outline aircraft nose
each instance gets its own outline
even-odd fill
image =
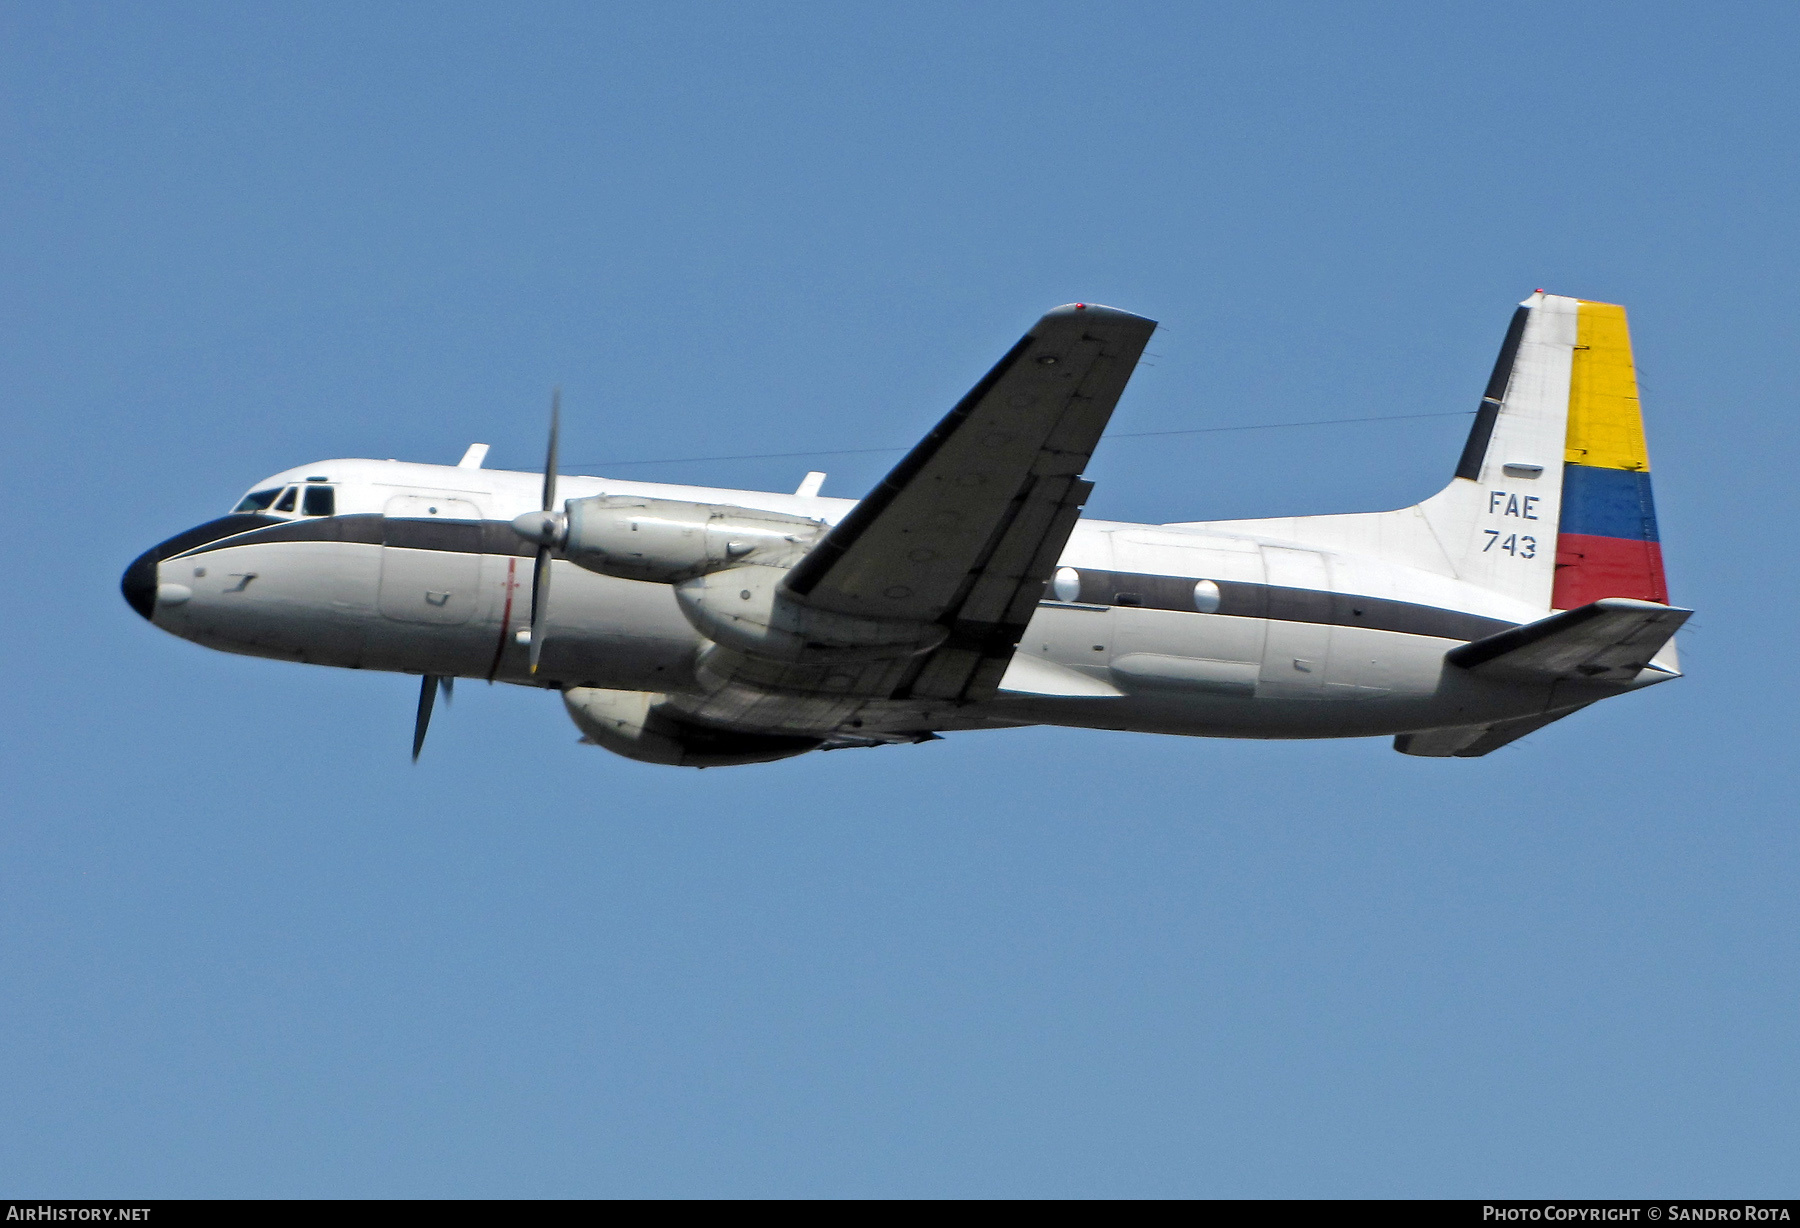
[[[282,523],[278,518],[244,514],[232,514],[205,523],[169,539],[138,556],[126,570],[121,579],[121,591],[127,603],[146,620],[153,620],[159,597],[165,605],[179,604],[193,594],[183,586],[172,584],[159,588],[158,566],[161,562],[207,544],[249,532],[263,526]]]
[[[121,580],[121,591],[128,605],[147,620],[152,619],[155,607],[159,557],[159,548],[153,548],[139,556],[125,571]]]

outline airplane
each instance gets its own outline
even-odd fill
[[[819,750],[928,742],[950,732],[1047,725],[1211,737],[1286,739],[1388,736],[1408,756],[1477,758],[1593,703],[1681,676],[1674,635],[1692,611],[1669,605],[1626,315],[1622,306],[1536,292],[1516,308],[1450,483],[1418,505],[1384,512],[1158,524],[1083,519],[1092,485],[1081,476],[1157,323],[1122,310],[1075,302],[1045,315],[861,501],[822,497],[818,472],[791,494],[558,475],[559,397],[542,473],[490,470],[478,443],[454,466],[362,459],[320,460],[258,481],[228,514],[171,537],[133,561],[121,579],[125,601],[158,628],[212,649],[273,659],[420,675],[412,758],[418,759],[437,695],[460,677],[555,689],[585,741],[638,761],[700,768],[768,762]]]

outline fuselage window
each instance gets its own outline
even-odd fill
[[[303,506],[304,514],[308,516],[334,516],[334,488],[329,486],[308,486],[305,491]]]
[[[283,492],[281,497],[275,505],[274,511],[291,512],[295,510],[296,502],[296,488],[288,487]]]
[[[280,492],[279,487],[266,490],[256,491],[249,494],[233,509],[235,513],[250,513],[262,511],[270,506]]]

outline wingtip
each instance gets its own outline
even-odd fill
[[[1138,321],[1154,326],[1157,322],[1146,317],[1124,310],[1100,304],[1085,302],[1063,304],[1045,313],[1045,318],[1069,317],[1078,315],[1089,318],[1105,318]]]

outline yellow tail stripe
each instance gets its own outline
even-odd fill
[[[1574,353],[1566,441],[1567,462],[1601,468],[1648,471],[1649,465],[1625,308],[1619,305],[1580,300],[1578,306],[1578,344]]]

